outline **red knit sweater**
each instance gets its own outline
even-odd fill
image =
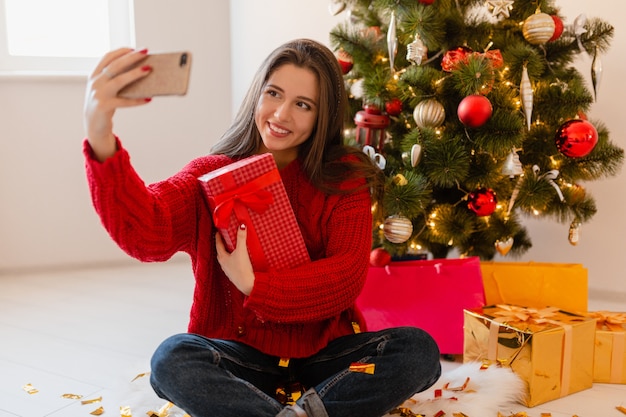
[[[249,296],[242,294],[226,277],[216,259],[214,236],[216,232],[207,204],[201,193],[198,177],[233,161],[223,155],[211,155],[197,158],[169,179],[146,186],[131,165],[129,155],[118,140],[118,153],[101,163],[94,159],[89,143],[84,141],[87,177],[94,206],[104,226],[116,243],[131,256],[145,262],[165,261],[181,250],[190,256],[195,280],[195,287],[188,331],[209,337],[241,341],[269,354],[281,357],[306,357],[318,351],[333,339],[353,332],[352,322],[356,321],[364,328],[361,317],[354,307],[355,300],[363,287],[367,269],[371,242],[371,202],[367,190],[344,195],[326,195],[311,185],[297,160],[280,171],[312,262],[296,268],[255,274],[254,288]]]

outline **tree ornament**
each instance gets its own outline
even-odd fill
[[[383,225],[383,233],[386,239],[393,243],[397,244],[406,242],[411,237],[413,230],[413,226],[411,220],[404,216],[400,215],[393,215],[386,218]]]
[[[477,128],[483,125],[491,117],[493,109],[490,101],[486,97],[476,94],[465,97],[459,104],[457,111],[458,118],[466,127]]]
[[[363,145],[371,145],[380,152],[382,151],[384,144],[385,132],[385,128],[389,126],[390,120],[387,115],[383,115],[377,107],[372,105],[366,105],[363,110],[356,113],[354,120],[356,127],[355,135],[357,142]]]
[[[396,55],[397,55],[398,43],[397,35],[396,18],[395,12],[392,11],[388,29],[387,36],[387,43],[388,51],[390,66],[391,74],[395,73],[394,63]]]
[[[410,157],[411,165],[412,167],[416,167],[420,161],[421,159],[422,152],[422,148],[420,144],[414,144],[411,149]]]
[[[454,49],[446,52],[443,57],[441,63],[442,70],[449,72],[453,71],[462,62],[466,62],[468,55],[472,54],[473,52],[471,48],[463,46]]]
[[[363,88],[364,80],[362,79],[358,79],[351,84],[350,89],[350,93],[354,98],[359,99],[363,98]]]
[[[514,0],[487,0],[486,4],[494,17],[498,18],[502,16],[509,18],[510,16],[510,12],[513,8]]]
[[[402,174],[399,173],[395,175],[392,181],[393,183],[394,184],[398,186],[406,186],[408,183],[408,179],[407,181],[406,177]]]
[[[598,133],[594,126],[589,121],[578,119],[572,119],[562,124],[557,131],[555,137],[555,142],[558,150],[564,155],[571,158],[580,158],[589,154],[594,148],[598,141]]]
[[[337,52],[336,56],[341,68],[344,75],[350,72],[350,71],[353,67],[353,58],[349,53],[342,49]]]
[[[346,8],[346,4],[342,1],[331,0],[331,1],[328,6],[328,10],[331,16],[335,16],[341,13]]]
[[[385,103],[385,109],[387,113],[391,116],[397,116],[401,114],[403,108],[403,104],[401,100],[399,98],[395,97]]]
[[[571,33],[576,37],[578,46],[581,53],[586,53],[586,49],[583,47],[581,36],[587,32],[587,30],[585,27],[587,22],[587,18],[585,14],[579,14],[574,20],[571,26],[568,30]]]
[[[515,149],[512,150],[507,157],[503,165],[501,170],[502,174],[511,178],[523,174],[523,168],[518,155]]]
[[[433,4],[435,0],[417,0],[422,4],[429,5]]]
[[[392,258],[388,251],[383,248],[379,247],[372,250],[370,254],[370,265],[377,267],[383,267],[387,266],[391,262]]]
[[[597,47],[594,47],[594,52],[591,70],[591,74],[595,100],[597,101],[598,91],[602,77],[603,70],[601,61],[598,55]]]
[[[371,160],[382,170],[384,170],[386,166],[386,158],[381,154],[377,152],[376,151],[373,147],[369,145],[365,145],[362,149],[363,152],[370,157]]]
[[[513,245],[514,241],[513,237],[509,237],[503,240],[497,240],[494,245],[496,249],[502,256],[506,256],[511,249]]]
[[[580,239],[580,228],[581,224],[579,220],[575,218],[570,225],[568,233],[568,240],[570,244],[574,246],[577,245]]]
[[[416,32],[414,41],[407,45],[407,52],[406,59],[416,65],[420,65],[427,57],[428,49],[425,45],[422,40]]]
[[[524,38],[530,43],[534,45],[539,45],[544,44],[550,40],[554,34],[555,30],[555,23],[551,16],[538,10],[537,12],[526,19],[523,25],[522,30]]]
[[[562,20],[556,15],[550,15],[553,20],[555,24],[555,28],[554,32],[552,36],[548,41],[548,42],[552,42],[560,38],[564,30],[564,25]]]
[[[533,91],[532,87],[528,73],[527,67],[527,63],[524,63],[521,80],[520,87],[520,91],[522,107],[524,111],[525,116],[528,130],[530,131],[531,127],[532,118],[533,102]]]
[[[471,192],[468,196],[468,208],[472,210],[477,216],[488,216],[492,214],[495,210],[497,205],[497,199],[495,191],[489,188],[481,188]]]
[[[435,128],[441,126],[445,119],[445,110],[442,104],[435,99],[427,99],[418,103],[413,112],[413,117],[418,127],[423,128],[428,128],[426,127]]]
[[[563,193],[558,185],[555,181],[558,177],[560,171],[555,169],[550,170],[543,174],[539,175],[540,169],[538,165],[533,165],[533,172],[535,176],[538,180],[542,179],[548,182],[556,191],[559,198],[561,202],[564,202],[565,200]]]

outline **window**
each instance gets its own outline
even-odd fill
[[[104,53],[119,46],[134,46],[134,35],[132,5],[132,0],[0,0],[0,52],[0,72],[89,72]]]

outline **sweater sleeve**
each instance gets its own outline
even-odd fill
[[[246,307],[251,308],[261,320],[284,323],[301,323],[331,319],[354,307],[354,303],[364,284],[367,273],[371,244],[372,222],[370,193],[365,190],[350,194],[327,196],[323,205],[318,207],[314,200],[306,202],[322,210],[317,231],[322,238],[324,248],[324,255],[308,264],[296,268],[255,274],[255,283],[252,291],[246,302]]]
[[[147,186],[131,165],[130,157],[118,139],[118,150],[115,155],[102,162],[95,161],[89,143],[85,140],[83,150],[85,161],[87,179],[94,207],[108,233],[121,249],[133,257],[144,262],[165,261],[179,251],[189,252],[196,239],[196,225],[197,213],[202,202],[202,198],[198,188],[197,177],[211,169],[211,160],[206,158],[193,161],[178,173],[166,180]]]

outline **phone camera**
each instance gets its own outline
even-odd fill
[[[181,56],[180,61],[180,66],[182,67],[186,65],[188,60],[188,55],[187,53],[183,53]]]

